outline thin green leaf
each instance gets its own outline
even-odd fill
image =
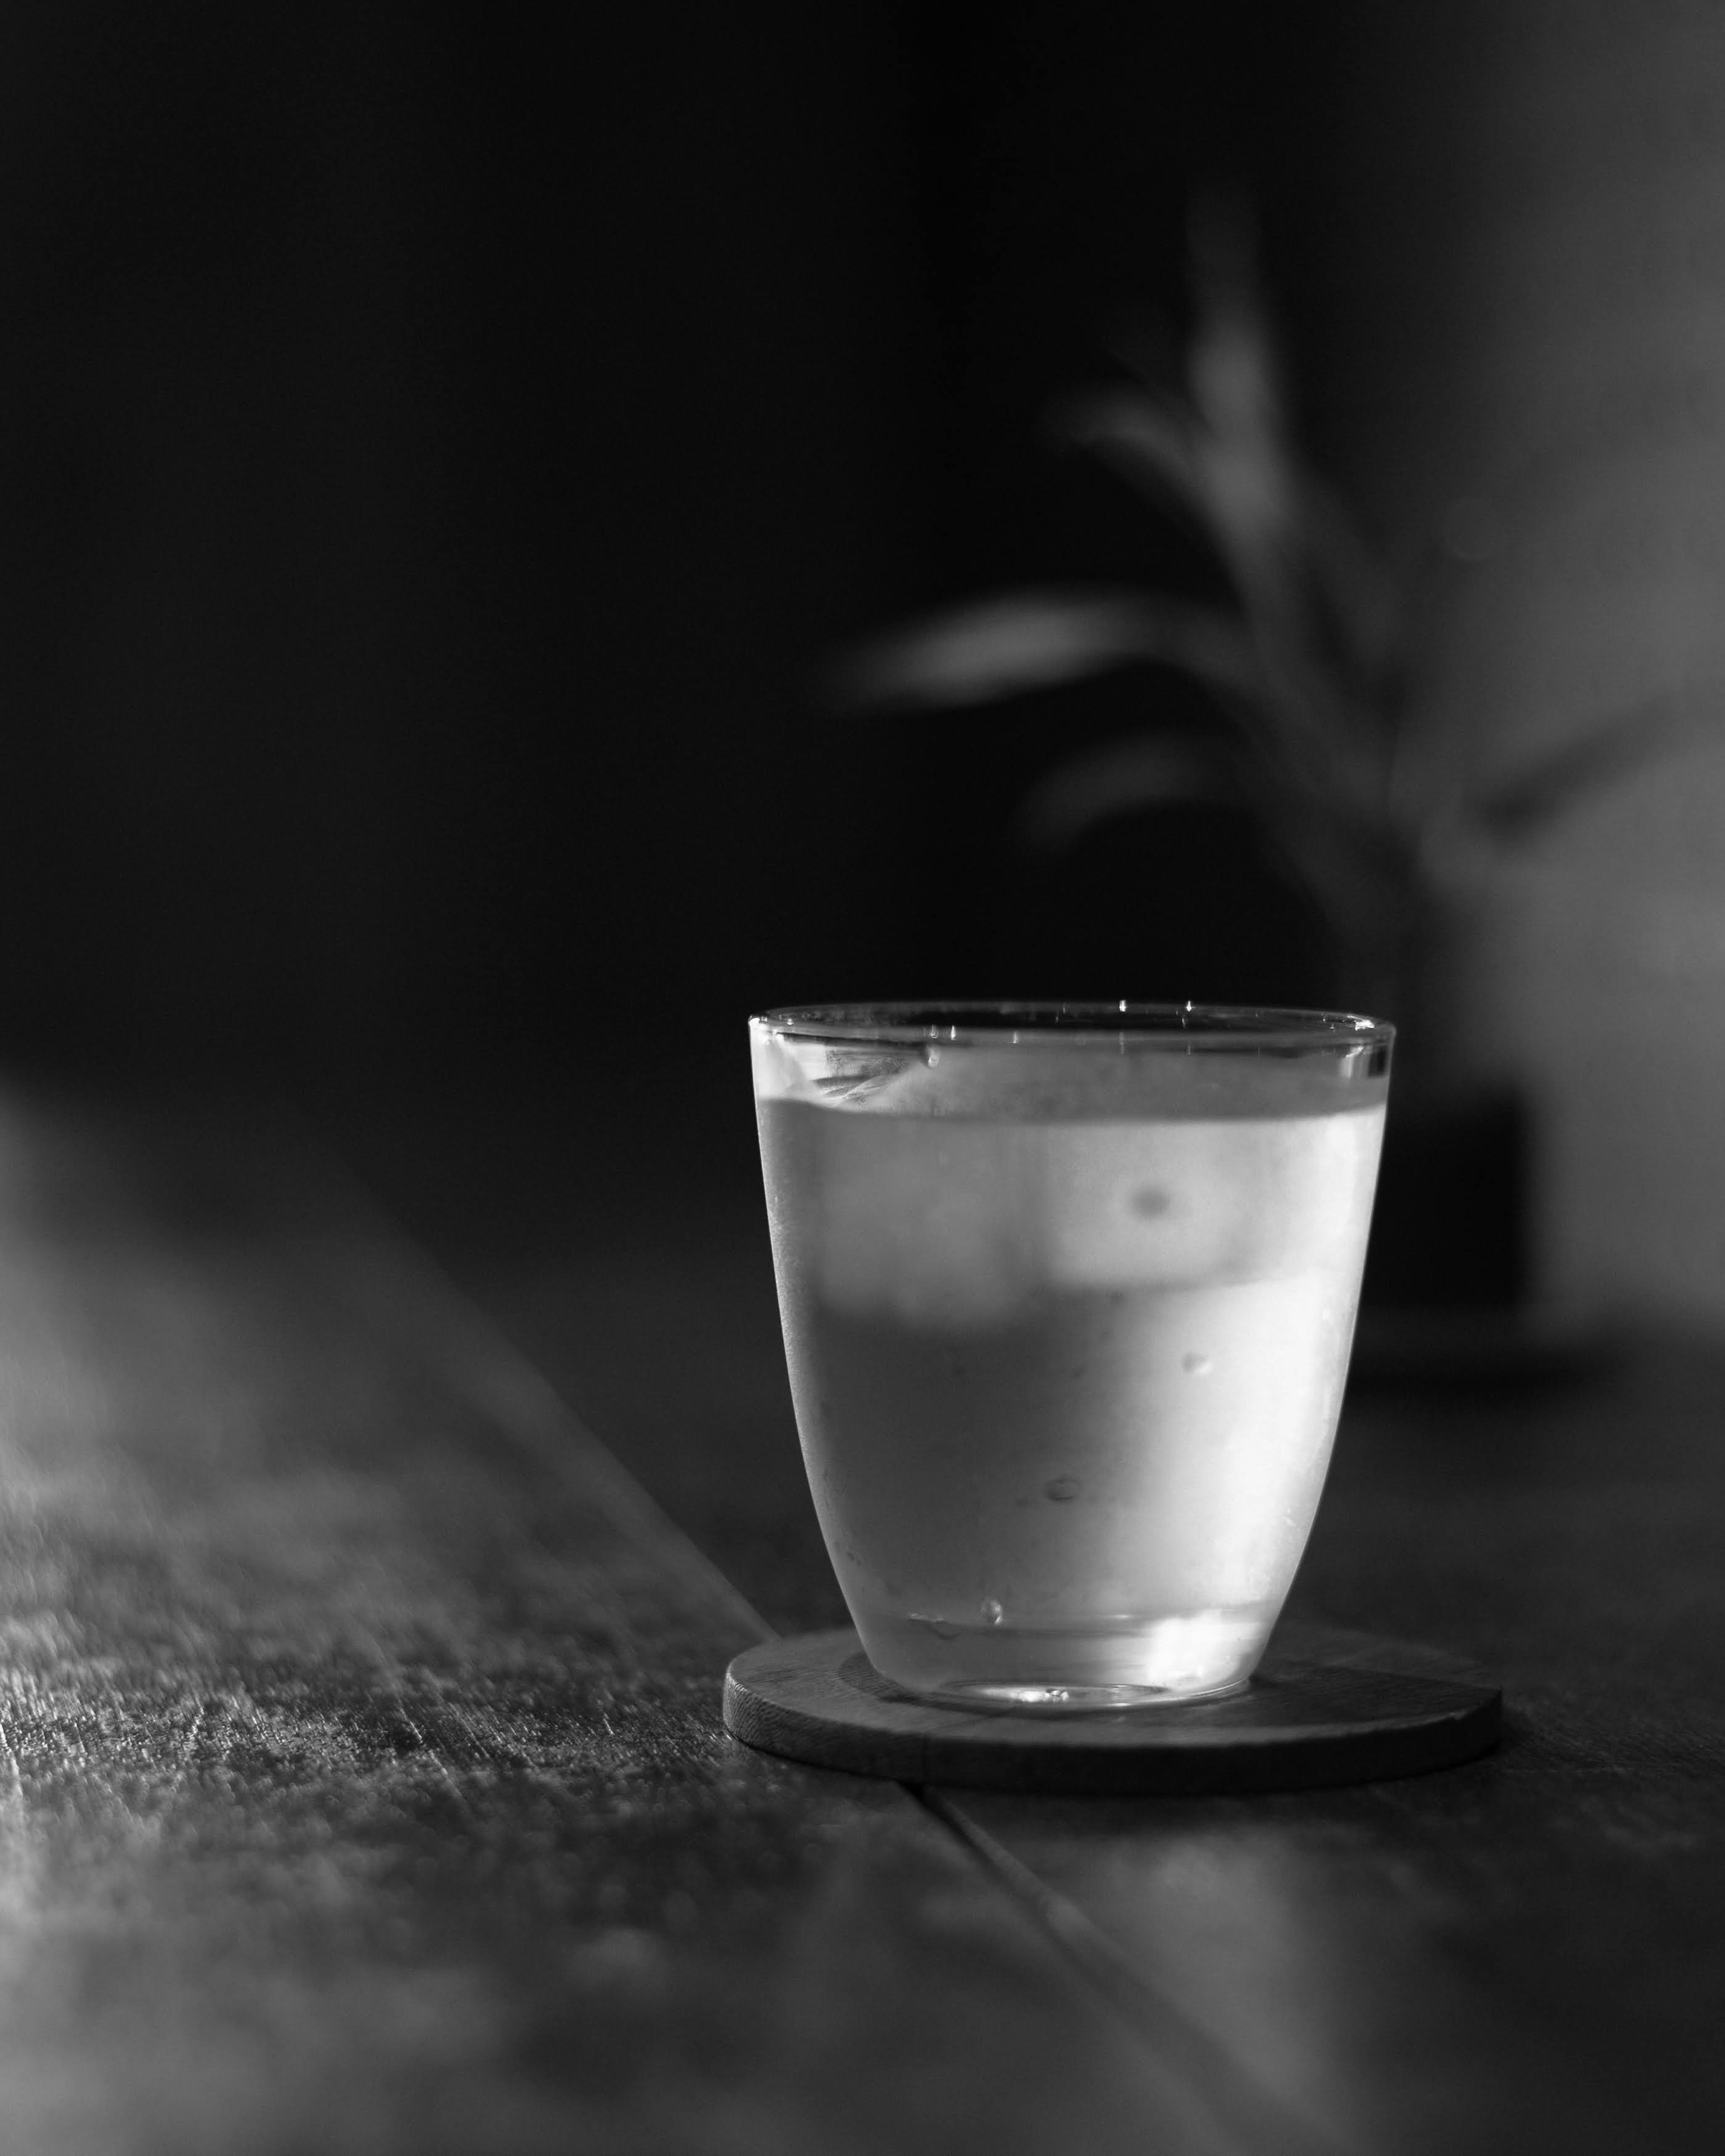
[[[1230,696],[1254,695],[1259,685],[1250,647],[1238,623],[1212,609],[1109,591],[1083,594],[1027,591],[954,610],[910,629],[875,639],[852,653],[836,672],[833,688],[842,707],[853,710],[959,708],[1083,680],[1132,663],[1172,665]]]
[[[1666,692],[1656,695],[1613,716],[1475,796],[1470,805],[1471,820],[1488,835],[1502,842],[1524,841],[1558,820],[1576,801],[1693,739],[1717,713],[1717,690],[1709,693]]]
[[[1122,388],[1091,391],[1060,400],[1050,416],[1049,429],[1055,441],[1096,454],[1138,490],[1165,507],[1172,506],[1194,520],[1225,561],[1230,558],[1229,535],[1219,520],[1206,468],[1189,418],[1179,407],[1137,391]]]
[[[1065,850],[1099,824],[1134,809],[1183,803],[1236,803],[1241,799],[1229,756],[1214,743],[1168,733],[1105,743],[1060,764],[1043,777],[1025,798],[1014,821],[1019,843],[1032,852],[1056,854]]]

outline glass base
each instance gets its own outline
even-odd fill
[[[1050,1713],[1148,1708],[1224,1696],[1242,1689],[1262,1656],[1278,1610],[1277,1604],[1254,1604],[1180,1611],[1108,1614],[1058,1625],[964,1625],[924,1614],[855,1613],[865,1650],[876,1673],[896,1688],[920,1699],[984,1711]]]
[[[1248,1679],[1241,1677],[1198,1691],[1147,1686],[970,1683],[943,1686],[935,1692],[910,1695],[933,1703],[974,1711],[1041,1714],[1163,1708],[1234,1695],[1245,1690]]]

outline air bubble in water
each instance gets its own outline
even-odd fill
[[[1081,1486],[1078,1477],[1070,1475],[1061,1475],[1049,1481],[1044,1486],[1044,1495],[1055,1502],[1069,1502],[1078,1495]]]
[[[1197,1376],[1204,1376],[1209,1374],[1213,1368],[1212,1358],[1207,1354],[1193,1351],[1184,1355],[1182,1360],[1182,1368],[1187,1373]]]
[[[992,1625],[998,1625],[1004,1621],[1004,1613],[1003,1606],[999,1601],[992,1598],[984,1599],[981,1605],[981,1613],[984,1621]]]

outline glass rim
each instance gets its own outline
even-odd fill
[[[1107,1047],[1117,1052],[1225,1048],[1313,1051],[1392,1044],[1396,1028],[1389,1021],[1348,1012],[1259,1005],[1094,1000],[928,999],[785,1006],[751,1015],[749,1026],[814,1045],[919,1048],[937,1041],[942,1048]]]

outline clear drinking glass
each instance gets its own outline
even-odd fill
[[[1121,1004],[881,1004],[776,1010],[749,1022],[766,1191],[792,1390],[815,1508],[865,1652],[883,1677],[912,1693],[973,1706],[1052,1710],[1147,1704],[1221,1693],[1244,1685],[1262,1652],[1302,1553],[1325,1475],[1346,1376],[1382,1135],[1394,1029],[1370,1019],[1330,1013]]]

